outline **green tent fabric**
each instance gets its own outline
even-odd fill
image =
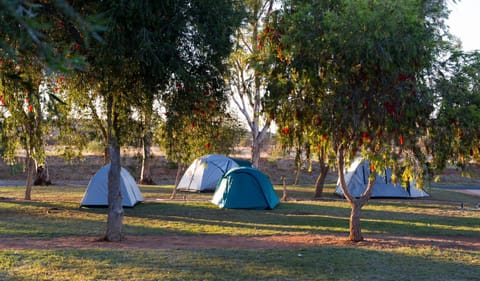
[[[232,169],[224,175],[218,184],[212,199],[212,203],[216,204],[221,208],[244,209],[273,209],[279,204],[279,200],[268,177],[257,169],[249,167],[238,167]]]

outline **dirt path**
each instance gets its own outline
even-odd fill
[[[433,247],[445,249],[459,249],[480,251],[480,240],[466,237],[426,237],[375,235],[368,235],[365,241],[354,243],[348,240],[346,236],[324,235],[317,234],[315,235],[295,235],[251,236],[202,235],[190,236],[167,235],[149,236],[128,236],[123,242],[105,242],[93,237],[63,237],[46,239],[28,238],[0,238],[0,249],[13,249],[17,250],[24,249],[113,249],[204,249],[211,248],[226,249],[290,249],[329,246],[334,247],[352,246],[379,249],[405,247]]]

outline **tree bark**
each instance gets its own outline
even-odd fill
[[[354,200],[351,204],[351,212],[349,224],[350,228],[349,240],[356,242],[363,241],[364,239],[361,232],[360,220],[361,216],[361,211],[362,205],[359,200]]]
[[[324,184],[329,170],[329,166],[325,160],[325,156],[326,152],[325,151],[325,147],[322,147],[320,151],[318,153],[319,164],[320,168],[320,172],[315,183],[314,198],[321,198],[323,195]]]
[[[151,151],[150,138],[147,134],[143,137],[142,144],[142,161],[141,174],[139,182],[141,184],[153,185],[154,183],[151,173]]]
[[[26,161],[26,167],[27,177],[26,184],[25,195],[24,199],[27,200],[31,200],[31,194],[33,182],[34,173],[35,169],[35,162],[31,157],[29,152],[27,150]]]
[[[321,160],[320,167],[320,172],[316,180],[314,194],[314,198],[321,198],[323,195],[323,191],[326,178],[329,170],[329,166],[327,165],[322,161]]]
[[[183,165],[179,162],[177,164],[177,171],[176,175],[174,188],[170,197],[170,199],[174,199],[176,195],[177,190],[177,186],[178,186],[183,169]]]
[[[251,158],[253,166],[259,168],[260,157],[261,149],[261,145],[262,145],[258,132],[258,127],[257,130],[252,131],[252,141],[251,154]]]
[[[144,111],[142,139],[142,164],[140,177],[139,184],[146,184],[151,185],[155,183],[152,178],[151,169],[151,143],[152,135],[151,131],[152,117],[151,119],[152,114],[152,110],[151,108],[152,104],[151,103],[145,107],[144,107],[143,111]]]
[[[350,227],[349,240],[356,242],[363,241],[363,237],[361,233],[360,216],[361,218],[361,209],[368,201],[370,197],[371,193],[373,189],[373,182],[369,180],[367,188],[360,198],[356,198],[352,196],[348,189],[345,179],[344,170],[344,155],[345,151],[341,144],[337,150],[337,159],[338,174],[341,188],[347,201],[351,204],[351,214],[349,223]]]
[[[296,169],[295,175],[294,186],[298,186],[300,178],[301,170],[301,166],[299,165]]]
[[[115,242],[123,240],[124,236],[123,233],[122,224],[124,211],[122,205],[122,197],[120,185],[120,172],[121,168],[120,163],[120,147],[117,145],[113,145],[110,150],[110,154],[111,164],[108,176],[108,211],[107,228],[105,236],[105,240],[108,241]]]
[[[117,134],[118,134],[119,130],[117,122],[117,113],[114,109],[114,100],[113,96],[110,92],[107,97],[107,122],[109,146],[110,167],[108,177],[108,213],[106,233],[103,240],[114,242],[122,241],[124,237],[122,228],[123,216],[124,213],[122,203],[122,197],[120,185],[120,173],[121,169],[120,158],[120,147]]]
[[[251,160],[254,167],[259,168],[261,154],[261,147],[272,121],[269,116],[268,118],[262,118],[262,103],[261,103],[264,86],[257,78],[258,74],[252,67],[243,63],[243,58],[238,60],[234,60],[233,65],[234,70],[231,74],[230,86],[234,89],[232,97],[234,102],[247,121],[252,137]],[[236,40],[240,47],[244,56],[249,56],[258,52],[257,45],[259,30],[262,26],[262,23],[268,22],[273,10],[275,1],[270,0],[266,1],[255,1],[247,5],[249,9],[249,22],[246,24],[251,31],[247,38],[244,32],[238,32]],[[264,127],[259,128],[262,122]],[[237,99],[235,93],[239,95]]]
[[[104,165],[106,165],[110,162],[109,149],[108,145],[106,145],[104,149]],[[108,143],[108,140],[105,141]]]

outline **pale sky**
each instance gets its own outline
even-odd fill
[[[480,50],[480,0],[459,0],[454,5],[452,0],[448,0],[449,6],[451,12],[447,23],[450,28],[450,32],[461,40],[464,51]]]

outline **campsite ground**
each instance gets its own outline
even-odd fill
[[[479,238],[465,237],[429,237],[401,236],[370,234],[364,241],[355,243],[348,240],[346,236],[313,234],[303,234],[301,235],[284,235],[250,236],[204,235],[197,235],[186,239],[182,236],[174,235],[146,236],[135,236],[129,235],[123,242],[104,242],[92,237],[57,237],[48,239],[22,238],[0,238],[0,249],[120,249],[124,250],[135,249],[189,249],[193,248],[200,249],[218,248],[227,249],[294,249],[327,246],[353,246],[371,249],[384,249],[408,247],[434,247],[440,249],[459,249],[475,251],[480,251],[480,242]]]
[[[89,237],[59,237],[46,240],[33,238],[26,241],[22,238],[0,238],[0,248],[7,249],[16,249],[75,248],[145,248],[151,249],[164,248],[204,248],[212,246],[212,240],[222,241],[221,247],[228,248],[296,248],[319,245],[334,245],[339,246],[349,244],[347,237],[341,237],[325,234],[303,235],[281,235],[252,237],[234,236],[213,237],[209,235],[203,236],[197,236],[193,239],[185,240],[173,235],[164,235],[160,237],[130,236],[121,244],[113,243],[103,243]],[[83,158],[68,162],[57,156],[48,156],[49,172],[54,185],[63,185],[84,186],[102,164],[102,157],[98,155],[88,155]],[[443,238],[433,237],[417,237],[374,235],[369,235],[368,239],[356,245],[370,248],[407,247],[418,245],[429,245],[441,248],[466,248],[480,250],[480,241],[467,237],[447,237]],[[281,184],[280,178],[284,175],[287,179],[287,184],[293,184],[295,177],[293,160],[289,158],[274,158],[265,154],[262,158],[260,169],[268,175],[274,184]],[[479,174],[476,169],[472,174],[477,177],[466,178],[461,176],[461,172],[455,169],[448,169],[442,176],[441,186],[447,187],[455,185],[457,189],[475,196],[480,196],[480,192],[477,188],[480,184]],[[154,181],[161,185],[174,185],[176,173],[175,165],[170,163],[157,151],[154,156],[152,168]],[[22,185],[25,175],[21,166],[8,166],[0,160],[0,186],[17,185]],[[136,153],[131,151],[124,151],[122,160],[123,166],[129,169],[134,176],[138,175],[140,161]],[[315,181],[317,168],[314,162],[311,173],[303,169],[300,175],[299,184],[313,185]],[[333,184],[336,180],[336,174],[332,171],[326,181]],[[244,149],[235,156],[246,158],[248,152]],[[311,198],[295,198],[295,200],[307,200]],[[341,200],[331,198],[327,200]]]
[[[234,210],[219,209],[209,202],[210,194],[179,194],[175,200],[169,199],[177,170],[159,154],[155,155],[153,169],[156,186],[140,186],[146,202],[134,208],[125,209],[124,226],[126,239],[118,243],[104,242],[100,240],[105,228],[106,209],[78,208],[87,182],[102,165],[102,156],[88,155],[82,160],[67,162],[56,156],[48,156],[49,171],[54,185],[34,187],[31,202],[22,200],[25,176],[20,166],[9,167],[0,161],[0,280],[430,280],[446,280],[445,275],[457,280],[474,280],[478,275],[480,244],[478,237],[479,208],[480,198],[458,192],[435,188],[430,199],[408,200],[383,199],[371,201],[363,210],[362,228],[366,240],[354,244],[347,239],[349,206],[341,199],[332,195],[336,178],[334,171],[328,177],[325,198],[312,201],[313,185],[318,169],[314,164],[312,172],[302,171],[299,186],[292,185],[295,177],[292,158],[263,157],[261,169],[277,184],[277,193],[281,194],[280,177],[287,176],[289,201],[270,211]],[[457,170],[449,168],[443,176],[443,186],[469,189],[473,186],[480,186],[478,178],[462,178]],[[139,161],[135,154],[124,155],[122,163],[134,176],[138,175]],[[368,262],[383,260],[377,265]]]

